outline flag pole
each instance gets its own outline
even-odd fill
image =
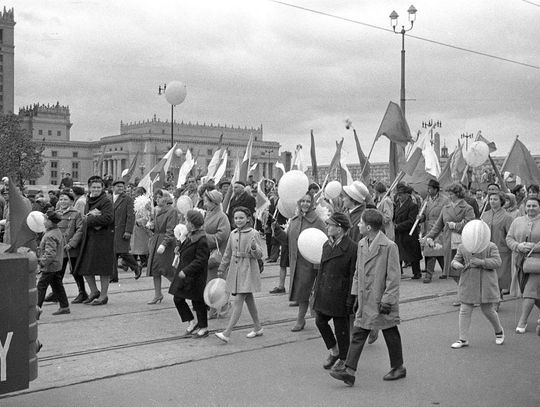
[[[369,162],[370,157],[374,148],[374,146],[377,140],[377,138],[376,136],[373,142],[368,155],[364,164],[364,165],[360,174],[362,175],[366,167],[368,162]],[[353,128],[354,133],[356,134],[355,130]]]

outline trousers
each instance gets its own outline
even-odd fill
[[[327,349],[332,349],[337,343],[339,351],[339,358],[342,360],[346,360],[350,342],[349,325],[349,316],[341,317],[334,317],[318,312],[316,314],[316,325],[319,330]],[[329,324],[330,319],[333,319],[335,335]]]
[[[397,326],[381,330],[382,331],[388,350],[391,368],[396,368],[403,365],[402,346],[401,337]],[[370,330],[354,326],[352,333],[352,337],[346,360],[346,366],[354,370],[356,370],[361,353],[371,330]]]
[[[187,304],[186,299],[175,295],[173,298],[176,308],[182,321],[183,322],[190,321],[194,319],[193,313]],[[197,316],[198,328],[208,328],[207,315],[207,311],[206,304],[201,300],[192,300],[193,307]]]

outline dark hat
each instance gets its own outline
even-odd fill
[[[308,191],[313,189],[317,191],[321,190],[320,189],[320,186],[316,183],[311,183],[308,187]]]
[[[55,224],[58,224],[62,219],[62,218],[59,213],[55,212],[54,210],[50,210],[48,211],[47,211],[46,215],[49,220]]]
[[[407,194],[411,194],[413,190],[412,189],[412,188],[407,185],[403,183],[398,183],[396,187],[396,193],[399,194],[403,194],[401,193]]]
[[[428,187],[436,188],[436,189],[440,190],[440,184],[437,180],[433,179],[430,179],[428,182]]]
[[[122,179],[118,179],[116,180],[111,184],[114,186],[121,183],[121,184],[125,185],[125,181]]]
[[[240,180],[236,181],[235,180],[234,184],[239,184],[245,187],[246,185],[246,183],[242,181],[238,181]]]
[[[218,187],[220,188],[224,185],[230,185],[231,183],[231,181],[226,179],[219,181]]]
[[[71,189],[75,194],[81,196],[85,194],[85,191],[83,187],[77,186],[73,186]]]
[[[346,230],[350,229],[351,225],[348,216],[340,212],[334,212],[326,222],[327,223],[335,225],[340,227]]]
[[[196,210],[189,210],[186,215],[186,220],[190,222],[192,224],[197,228],[198,228],[202,227],[204,223],[204,219],[202,214],[200,211]]]

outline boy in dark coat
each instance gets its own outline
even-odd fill
[[[316,312],[316,324],[330,353],[322,367],[326,369],[344,370],[350,340],[349,325],[349,316],[352,312],[351,287],[356,265],[357,253],[357,244],[347,235],[350,225],[348,217],[344,213],[335,212],[327,221],[329,240],[324,244],[320,267],[318,271],[314,292],[314,301],[313,308]],[[333,319],[335,335],[329,324],[329,319]]]

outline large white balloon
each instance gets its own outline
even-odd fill
[[[328,239],[327,235],[319,229],[315,228],[308,228],[301,232],[298,238],[298,249],[301,255],[307,260],[311,263],[316,264],[320,264],[324,244]]]
[[[226,290],[226,280],[219,278],[214,278],[208,282],[204,290],[203,297],[206,304],[210,307],[215,309],[219,309],[225,305],[229,299],[229,295]]]
[[[297,203],[295,202],[285,201],[281,199],[278,201],[277,208],[279,212],[280,212],[282,216],[289,219],[296,215]]]
[[[327,198],[333,199],[338,198],[342,191],[342,186],[340,182],[335,180],[330,182],[326,185],[325,190],[326,191],[324,191]]]
[[[488,145],[484,142],[480,141],[476,141],[471,144],[464,154],[464,158],[468,165],[472,167],[477,167],[481,165],[488,159],[489,153],[489,149]]]
[[[181,195],[177,200],[176,204],[179,211],[179,212],[185,216],[189,210],[193,209],[193,203],[190,197],[185,195]]]
[[[175,106],[181,104],[185,99],[187,95],[187,90],[185,84],[179,81],[172,81],[167,83],[165,91],[165,97],[168,103]]]
[[[280,200],[284,200],[288,202],[296,202],[303,196],[307,193],[309,185],[309,181],[307,175],[302,172],[298,170],[291,170],[284,174],[280,180],[278,187],[278,192]]]
[[[485,222],[481,220],[476,219],[469,222],[465,225],[462,231],[462,244],[466,250],[472,253],[479,253],[486,249],[490,243],[491,233],[489,226]]]
[[[46,231],[45,222],[45,216],[42,212],[38,211],[31,211],[27,217],[26,221],[28,226],[33,232],[38,233],[42,233]]]

